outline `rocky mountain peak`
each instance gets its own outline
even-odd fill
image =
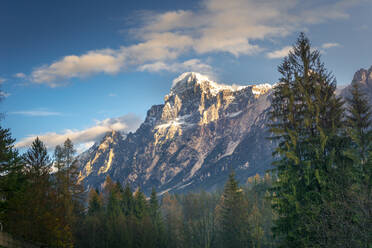
[[[361,69],[357,71],[354,75],[352,82],[352,84],[359,84],[361,90],[370,101],[371,105],[372,103],[372,65],[368,70],[366,69]],[[340,95],[346,99],[351,97],[351,91],[352,87],[353,86],[349,85],[340,91]]]
[[[353,81],[351,82],[366,84],[370,86],[372,86],[372,65],[368,70],[364,69],[363,68],[357,71],[354,75]]]
[[[208,77],[195,72],[187,72],[174,79],[170,94],[165,96],[165,103],[160,108],[156,106],[151,112],[157,114],[153,114],[151,119],[156,131],[155,136],[155,144],[161,144],[182,134],[186,129],[196,126],[201,126],[210,124],[226,117],[239,115],[242,107],[250,104],[266,94],[273,87],[269,84],[264,84],[243,86],[219,84],[209,79]]]
[[[258,171],[262,171],[270,166],[271,143],[263,142],[268,135],[267,130],[264,125],[270,105],[270,94],[272,86],[267,84],[240,86],[219,84],[211,80],[206,76],[193,72],[186,72],[175,79],[169,94],[165,96],[164,103],[152,106],[147,113],[146,119],[137,131],[124,137],[117,136],[117,132],[109,133],[84,156],[81,161],[82,166],[79,179],[87,185],[96,187],[102,184],[107,175],[123,184],[130,183],[133,188],[140,187],[148,193],[154,185],[159,192],[191,190],[200,186],[210,189],[218,185],[218,181],[226,177],[231,169],[238,171],[242,179]]]
[[[226,90],[231,91],[238,91],[243,89],[248,86],[237,86],[235,85],[231,86],[217,83],[211,80],[206,76],[196,72],[185,72],[175,79],[174,78],[173,82],[170,95],[180,95],[184,94],[184,92],[188,90],[193,89],[197,86],[204,92],[208,93],[215,96],[222,91]]]
[[[121,142],[125,137],[122,133],[118,131],[113,130],[110,132],[108,132],[102,137],[101,141],[95,144],[89,149],[80,155],[79,156],[79,160],[84,161],[85,167],[79,172],[79,181],[81,181],[92,173],[96,173],[97,175],[104,174],[110,169],[113,160],[115,155],[113,147],[117,146],[117,144]]]

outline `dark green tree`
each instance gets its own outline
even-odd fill
[[[129,184],[126,184],[125,188],[124,189],[122,200],[121,204],[123,213],[127,216],[132,215],[134,211],[134,204],[133,193]]]
[[[21,195],[27,186],[26,176],[23,170],[23,164],[18,154],[17,150],[14,149],[14,145],[15,139],[12,138],[9,129],[4,129],[0,126],[0,198],[2,199],[0,202],[0,221],[3,225],[4,229],[8,231],[9,222],[13,222],[9,217],[11,214],[12,209],[8,209],[10,205],[18,205],[17,200],[19,195]]]
[[[183,228],[183,221],[182,208],[180,204],[174,195],[170,195],[169,193],[165,193],[163,197],[161,206],[162,212],[164,218],[166,238],[166,243],[167,247],[175,248],[180,247],[184,247],[185,238]]]
[[[149,215],[151,219],[152,224],[153,240],[153,247],[164,247],[164,229],[163,222],[160,210],[160,206],[158,201],[157,194],[155,188],[152,188],[152,191],[150,196],[149,207]]]
[[[89,193],[89,198],[88,215],[89,215],[93,216],[103,211],[103,205],[102,198],[99,193],[97,189],[91,189]]]
[[[78,180],[78,162],[75,156],[76,151],[70,139],[67,139],[63,145],[57,145],[54,152],[54,166],[57,170],[53,175],[53,182],[56,193],[56,200],[55,207],[56,211],[59,215],[58,219],[63,223],[63,227],[60,233],[65,235],[62,238],[64,243],[73,243],[73,233],[75,232],[74,227],[77,225],[78,217],[83,211],[82,201],[83,195],[83,187]]]
[[[25,164],[25,174],[27,178],[27,187],[22,193],[18,195],[18,199],[12,207],[13,210],[9,217],[12,219],[13,224],[11,228],[13,234],[28,241],[37,242],[50,246],[69,247],[72,243],[62,243],[63,236],[60,232],[63,228],[63,223],[58,219],[58,215],[55,208],[56,199],[56,195],[51,182],[50,172],[52,164],[45,145],[38,137],[33,142],[31,146],[22,157]]]
[[[143,218],[146,215],[148,215],[148,204],[146,200],[146,198],[142,191],[139,189],[135,192],[134,197],[134,212],[135,216],[139,219]]]
[[[22,156],[29,173],[33,175],[35,180],[39,177],[41,177],[45,175],[49,175],[51,168],[52,165],[51,160],[48,154],[47,149],[43,142],[37,137],[32,143],[30,149],[29,148],[23,156]]]
[[[222,247],[228,248],[229,247],[239,248],[240,247],[248,247],[250,244],[250,237],[248,219],[247,202],[244,197],[244,193],[242,188],[238,186],[238,183],[235,179],[235,174],[232,172],[229,176],[227,183],[225,184],[224,191],[221,197],[220,203],[217,207],[217,216],[219,223],[220,236],[222,243]]]
[[[372,244],[372,156],[372,109],[365,94],[361,89],[359,83],[353,82],[351,90],[351,97],[347,99],[348,106],[347,109],[347,134],[351,142],[349,148],[345,153],[350,160],[352,165],[347,174],[340,175],[342,181],[347,180],[348,184],[337,185],[339,194],[336,203],[338,203],[333,214],[335,221],[334,226],[338,224],[343,231],[343,237],[338,231],[335,240],[346,246],[363,247],[367,247]],[[340,220],[340,216],[346,216],[349,218],[344,218]]]
[[[342,100],[335,95],[336,81],[332,74],[328,72],[320,59],[320,52],[312,49],[307,37],[302,32],[293,48],[278,69],[282,76],[274,92],[271,115],[273,139],[277,141],[278,145],[274,153],[276,159],[275,163],[278,179],[273,188],[273,208],[279,216],[275,223],[274,233],[282,239],[282,247],[306,247],[323,246],[327,239],[324,235],[328,226],[327,220],[323,218],[326,201],[333,196],[328,182],[338,161],[342,160],[344,144],[344,139],[340,136],[343,126],[344,113]]]
[[[151,218],[154,223],[158,223],[161,221],[160,208],[157,197],[157,194],[155,188],[152,188],[152,191],[150,196],[149,207],[149,213]]]
[[[348,113],[347,118],[348,134],[352,141],[352,150],[350,150],[350,155],[353,154],[352,159],[354,160],[355,164],[359,165],[358,171],[360,176],[368,176],[370,172],[368,166],[366,166],[369,155],[369,153],[372,149],[372,112],[371,107],[365,93],[361,91],[360,85],[357,83],[353,83],[351,91],[351,97],[347,99],[348,107],[347,109]],[[366,180],[367,183],[370,180]]]
[[[89,202],[87,215],[81,217],[79,225],[75,234],[75,242],[76,247],[89,247],[96,248],[105,247],[105,243],[106,239],[105,235],[106,233],[106,227],[105,222],[107,219],[104,215],[104,211],[103,198],[101,194],[97,190],[91,189],[88,196],[88,202]]]

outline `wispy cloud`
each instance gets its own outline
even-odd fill
[[[292,46],[286,46],[281,49],[270,52],[269,51],[266,55],[267,58],[274,59],[285,58],[283,57],[287,56],[292,49]]]
[[[38,117],[47,116],[60,116],[63,114],[59,112],[46,111],[44,110],[26,110],[24,111],[17,111],[9,112],[9,114],[19,115],[30,116]]]
[[[0,77],[0,84],[4,83],[6,80],[5,78]]]
[[[175,72],[186,71],[196,71],[205,74],[209,75],[213,74],[213,70],[211,66],[205,63],[204,63],[198,59],[192,59],[180,63],[178,62],[168,63],[160,61],[153,63],[140,66],[139,69],[141,71],[148,71],[152,72],[167,71]]]
[[[18,148],[23,148],[29,146],[36,137],[39,137],[46,145],[49,149],[53,149],[57,145],[61,144],[68,138],[72,140],[77,147],[83,148],[87,147],[97,141],[106,133],[113,130],[126,132],[135,131],[139,126],[142,120],[137,116],[133,114],[128,114],[115,118],[111,118],[100,121],[96,121],[95,125],[86,129],[80,130],[72,130],[68,129],[63,132],[59,133],[52,132],[36,135],[31,135],[19,141],[15,146]]]
[[[23,79],[27,77],[26,74],[25,74],[21,72],[17,73],[13,75],[16,79],[17,78]]]
[[[321,48],[326,49],[333,48],[334,47],[338,47],[341,45],[338,43],[325,43],[323,44],[322,44]]]
[[[11,94],[6,92],[0,91],[0,98],[6,98],[10,96]]]
[[[0,92],[0,98],[6,98],[10,96],[11,94],[7,92],[1,91]]]
[[[111,97],[116,97],[118,95],[114,93],[109,93],[108,96]]]
[[[360,31],[365,31],[369,29],[369,26],[367,24],[363,24],[355,28],[355,30]]]
[[[350,7],[360,2],[362,0],[345,0],[333,1],[328,3],[324,1],[276,0],[266,0],[262,1],[250,0],[203,0],[197,10],[178,10],[161,13],[146,12],[146,15],[137,16],[139,26],[129,31],[137,42],[128,46],[123,46],[118,49],[107,49],[90,51],[81,55],[68,55],[54,62],[35,69],[31,74],[31,81],[35,83],[44,84],[54,87],[65,80],[71,78],[82,78],[98,73],[114,74],[128,69],[152,71],[160,71],[165,70],[174,71],[183,70],[186,61],[182,63],[182,56],[186,54],[193,54],[197,57],[203,55],[214,53],[227,53],[236,57],[244,55],[256,54],[264,50],[256,41],[268,39],[273,40],[303,29],[310,25],[322,23],[337,19],[344,19],[350,17],[347,12]],[[269,56],[279,56],[279,54],[266,55]]]
[[[286,46],[280,49],[269,52],[266,53],[266,57],[270,59],[279,59],[283,58],[288,55],[291,50],[292,50],[292,46]],[[323,43],[318,49],[321,53],[325,53],[326,49],[342,46],[338,43],[332,42],[334,43]],[[315,49],[317,49],[316,47]]]

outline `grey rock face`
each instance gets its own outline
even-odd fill
[[[366,69],[361,69],[359,70],[355,73],[351,84],[356,83],[360,85],[360,89],[365,93],[368,99],[370,99],[371,105],[372,103],[372,65],[368,70]],[[350,85],[346,87],[341,91],[340,95],[346,98],[346,97],[350,97],[350,93],[351,85]]]
[[[108,133],[100,142],[81,155],[81,163],[80,180],[88,187],[100,187],[108,175],[114,180],[124,184],[129,183],[134,188],[140,187],[145,193],[149,193],[154,186],[158,192],[182,192],[201,189],[210,190],[222,185],[230,172],[234,169],[238,179],[245,180],[249,176],[263,172],[270,167],[271,160],[272,144],[266,139],[269,135],[266,125],[270,100],[271,86],[267,84],[254,86],[233,86],[221,85],[211,81],[198,73],[185,73],[175,80],[171,91],[164,99],[164,104],[152,106],[147,113],[146,119],[135,133],[130,133],[125,137],[117,132]]]

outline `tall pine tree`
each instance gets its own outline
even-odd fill
[[[227,182],[225,185],[224,191],[220,201],[220,203],[217,207],[217,214],[219,222],[220,236],[222,243],[222,247],[227,248],[232,247],[230,248],[248,247],[250,243],[250,237],[248,219],[247,202],[244,196],[244,193],[242,188],[238,186],[238,183],[235,179],[234,173],[231,173]]]
[[[341,99],[335,96],[336,82],[332,74],[328,72],[320,59],[319,51],[313,50],[307,37],[302,32],[293,48],[278,69],[282,76],[279,84],[275,88],[272,106],[271,117],[272,122],[271,131],[274,135],[273,139],[278,141],[278,145],[274,153],[276,157],[275,165],[278,179],[273,188],[273,206],[278,215],[274,229],[275,234],[282,238],[282,247],[311,247],[324,241],[324,229],[328,225],[322,222],[323,206],[332,193],[327,183],[337,162],[338,157],[342,157],[342,139],[340,135],[343,125],[342,121],[344,112],[342,107],[343,103]]]
[[[349,218],[343,218],[342,221],[338,221],[344,230],[344,236],[339,239],[347,246],[367,247],[372,244],[372,152],[372,110],[365,93],[361,91],[360,85],[356,82],[353,82],[351,90],[351,97],[347,99],[348,106],[347,109],[347,133],[350,140],[350,144],[349,149],[345,152],[347,157],[351,160],[352,165],[347,175],[340,175],[348,178],[349,185],[340,185],[343,192],[342,197],[338,197],[339,203],[335,216],[343,216],[338,212],[342,211]]]
[[[15,140],[11,136],[10,130],[0,127],[0,199],[2,199],[0,202],[0,222],[5,231],[9,231],[9,225],[13,220],[9,218],[13,210],[10,206],[19,204],[18,199],[28,185],[24,171],[24,164],[20,160],[17,150],[14,149],[14,144]]]

